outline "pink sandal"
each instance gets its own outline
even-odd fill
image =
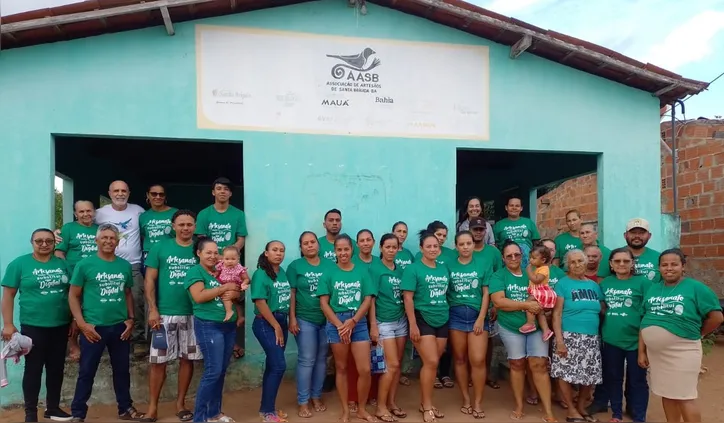
[[[550,340],[554,335],[554,332],[550,330],[547,330],[543,335],[543,341],[546,342]]]
[[[519,328],[519,332],[526,334],[531,333],[536,331],[536,325],[527,323],[525,324]]]

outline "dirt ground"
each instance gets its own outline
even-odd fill
[[[699,404],[704,422],[724,422],[724,382],[724,341],[720,340],[715,348],[704,360],[704,366],[708,367],[708,372],[702,375],[699,387]],[[277,403],[278,407],[290,414],[289,422],[336,422],[338,417],[339,403],[335,392],[325,394],[324,399],[330,408],[327,412],[315,414],[312,420],[296,417],[296,397],[294,381],[285,381],[279,394]],[[224,412],[238,422],[259,422],[258,410],[260,395],[260,389],[228,393],[223,400]],[[512,395],[508,383],[501,382],[502,387],[498,390],[486,388],[484,401],[486,417],[483,421],[494,422],[510,421],[509,414],[513,407]],[[459,391],[456,387],[452,389],[436,390],[434,400],[439,409],[447,415],[440,422],[453,422],[476,421],[473,417],[459,413],[460,402]],[[400,388],[398,404],[408,412],[408,417],[400,421],[409,422],[423,422],[421,414],[416,412],[419,402],[419,392],[415,380],[412,385]],[[91,406],[87,422],[105,422],[116,421],[116,406]],[[665,422],[660,399],[652,395],[648,413],[648,422]],[[165,403],[160,407],[159,422],[178,422],[173,404]],[[23,421],[24,414],[22,409],[7,409],[2,411],[1,423],[18,422]],[[526,405],[524,421],[541,421],[543,414],[539,406]],[[559,421],[565,421],[565,411],[554,405],[554,410]],[[596,415],[602,421],[607,421],[610,416]],[[136,403],[137,408],[141,411],[145,410],[144,404]],[[374,412],[373,407],[368,407],[369,412]]]

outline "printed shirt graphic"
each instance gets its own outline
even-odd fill
[[[404,305],[400,286],[402,279],[403,269],[397,265],[394,270],[390,269],[380,261],[370,267],[370,272],[372,281],[377,287],[377,296],[375,300],[375,304],[376,320],[380,322],[394,322],[400,319],[404,316]]]
[[[175,239],[164,239],[153,245],[145,261],[146,267],[156,269],[158,273],[157,290],[157,306],[159,314],[169,316],[183,316],[192,315],[193,311],[191,302],[184,286],[187,271],[196,265],[197,261],[193,249],[193,245],[185,246],[179,245]]]
[[[559,280],[560,280],[566,276],[566,274],[559,266],[550,265],[549,268],[550,272],[549,276],[549,280],[548,282],[550,287],[554,289]]]
[[[625,280],[620,280],[615,276],[609,276],[599,283],[604,296],[606,305],[606,311],[602,328],[602,341],[627,351],[632,351],[638,349],[638,342],[640,326],[644,311],[643,306],[643,298],[651,283],[648,279],[638,276],[633,276]]]
[[[653,283],[644,296],[644,316],[641,323],[641,329],[651,326],[657,326],[665,329],[675,335],[686,339],[697,340],[701,338],[701,329],[703,321],[709,312],[722,310],[717,296],[706,284],[691,278],[685,278],[677,284],[669,286],[663,283]]]
[[[335,313],[339,313],[351,311],[357,311],[366,297],[376,295],[376,289],[371,280],[370,274],[366,268],[355,265],[352,270],[346,271],[336,267],[329,272],[324,274],[320,280],[317,289],[317,297],[325,295],[330,296],[329,305]]]
[[[97,253],[98,248],[96,242],[96,238],[98,225],[85,226],[77,222],[70,222],[62,226],[61,231],[62,242],[56,246],[56,250],[66,253],[66,261],[71,275],[76,264],[81,260]]]
[[[251,300],[261,299],[265,300],[272,313],[277,312],[288,313],[290,308],[291,291],[291,287],[284,269],[280,267],[276,280],[272,280],[262,269],[257,269],[254,273],[251,283]],[[254,315],[260,315],[259,311],[255,303],[254,308]]]
[[[139,216],[146,211],[140,206],[133,204],[127,204],[126,210],[116,211],[110,204],[97,209],[95,217],[95,223],[99,225],[107,223],[112,224],[119,230],[120,236],[119,243],[116,249],[116,255],[132,264],[141,264],[142,256]]]
[[[295,306],[296,317],[305,321],[319,325],[325,323],[326,319],[321,309],[319,299],[317,296],[317,289],[319,282],[323,275],[332,271],[337,267],[329,260],[320,259],[319,265],[315,266],[311,265],[306,259],[302,257],[293,261],[287,268],[286,273],[291,288],[296,290],[295,296],[296,302]]]
[[[496,223],[493,229],[497,246],[502,246],[506,239],[510,239],[519,244],[525,244],[530,248],[532,248],[532,240],[541,238],[535,224],[530,218],[521,217],[514,221],[508,218],[504,218]]]
[[[527,301],[528,295],[528,279],[520,275],[514,275],[505,267],[493,274],[489,283],[489,291],[491,295],[498,292],[504,292],[507,299],[518,302],[523,302]],[[498,310],[498,321],[501,326],[510,331],[517,333],[519,328],[526,323],[526,316],[524,311],[508,311]]]
[[[448,263],[457,259],[457,251],[444,246],[442,246],[440,254],[436,261],[437,263],[443,265]],[[423,255],[420,250],[415,256],[415,263],[421,260]]]
[[[643,276],[652,282],[657,283],[661,281],[661,276],[659,270],[659,259],[660,253],[652,249],[645,247],[643,253],[639,256],[634,258],[634,274],[638,276]]]
[[[171,219],[178,209],[174,208],[168,210],[159,212],[150,209],[141,214],[139,218],[139,222],[143,239],[143,243],[142,248],[143,252],[149,252],[152,246],[156,243],[162,240],[175,237],[175,233],[172,228],[172,224]]]
[[[398,252],[395,257],[395,264],[403,270],[409,265],[415,261],[414,257],[410,250],[404,248]]]
[[[567,252],[576,249],[583,250],[583,244],[579,237],[575,237],[568,232],[564,232],[555,237],[554,242],[556,246],[556,254],[555,258],[562,260]]]
[[[468,306],[480,312],[482,304],[482,299],[483,287],[488,285],[492,272],[474,258],[467,264],[461,264],[457,259],[447,264],[450,274],[450,288],[447,294],[448,303],[450,307],[459,306]]]
[[[19,296],[19,324],[42,327],[56,327],[66,325],[72,321],[68,303],[69,275],[66,263],[58,257],[51,256],[49,261],[45,263],[36,260],[31,253],[19,257],[8,264],[1,286],[17,289]]]
[[[246,237],[248,233],[246,225],[245,216],[243,211],[231,205],[224,213],[218,213],[213,204],[199,212],[196,224],[196,234],[209,237],[218,245],[220,253],[225,247],[235,244],[237,237]]]
[[[189,298],[193,306],[193,315],[198,318],[206,321],[223,322],[225,315],[225,310],[220,297],[216,297],[210,301],[203,303],[195,303],[189,291],[188,294]],[[203,283],[205,289],[211,289],[222,285],[210,274],[209,274],[203,266],[199,264],[187,270],[184,282],[184,288],[188,291],[190,287],[199,282]],[[233,313],[230,321],[236,321],[237,317],[236,307],[232,307]]]
[[[318,237],[319,247],[319,257],[324,258],[336,263],[336,255],[333,242],[328,241],[325,235]],[[353,240],[353,257],[357,255],[359,252],[357,244]]]
[[[474,251],[473,255],[474,255],[475,260],[479,262],[483,267],[483,269],[490,273],[491,275],[499,270],[503,267],[502,253],[495,246],[486,245],[482,250],[478,251]]]
[[[598,242],[598,246],[601,251],[601,260],[598,271],[597,276],[603,278],[605,278],[612,275],[610,268],[609,259],[610,261],[611,250],[604,246],[599,243]]]
[[[366,262],[362,260],[358,253],[353,255],[352,260],[352,261],[355,265],[356,266],[360,266],[365,268],[369,271],[372,266],[377,264],[381,264],[381,259],[378,257],[373,255],[371,256],[371,260],[370,262]]]
[[[601,303],[604,299],[600,286],[595,282],[588,280],[574,280],[566,276],[558,281],[554,289],[557,295],[564,300],[562,318],[562,331],[590,335],[599,335]]]
[[[404,270],[402,280],[400,287],[401,291],[409,291],[414,292],[413,298],[415,310],[419,311],[425,321],[432,327],[442,327],[449,321],[449,305],[447,299],[447,292],[449,288],[450,280],[449,270],[446,265],[439,264],[434,268],[429,267],[420,260],[415,262]]]
[[[106,261],[95,255],[84,259],[76,265],[71,281],[71,285],[82,287],[82,312],[84,320],[90,324],[101,326],[111,326],[122,322],[128,319],[125,289],[129,289],[133,286],[132,269],[130,262],[116,256],[113,261]]]

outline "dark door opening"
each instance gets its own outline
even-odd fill
[[[484,217],[493,225],[495,221],[506,218],[505,205],[509,197],[515,196],[520,198],[524,208],[523,215],[535,221],[537,216],[530,216],[530,190],[537,187],[539,197],[546,193],[549,188],[562,181],[596,171],[598,159],[596,154],[485,150],[467,150],[459,149],[457,153],[456,209],[458,214],[468,198],[475,196],[482,200]]]
[[[115,180],[127,181],[131,191],[129,201],[147,209],[146,192],[151,184],[161,184],[165,187],[169,206],[181,209],[188,209],[197,213],[213,202],[211,183],[217,178],[223,176],[232,181],[233,189],[231,204],[244,210],[243,152],[241,143],[227,143],[148,139],[125,139],[78,137],[55,137],[55,170],[72,181],[72,193],[63,193],[63,198],[71,194],[73,201],[82,200],[92,201],[96,208],[100,207],[108,195],[109,184]],[[237,332],[237,342],[244,349],[245,329]]]

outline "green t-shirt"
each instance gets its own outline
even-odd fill
[[[356,266],[358,265],[365,268],[369,271],[370,268],[374,265],[381,263],[381,259],[378,257],[373,255],[371,258],[370,262],[366,262],[362,260],[358,253],[352,256],[352,261]]]
[[[438,263],[435,268],[429,267],[420,260],[410,265],[404,270],[402,280],[399,288],[403,291],[409,291],[414,293],[413,299],[415,310],[419,311],[425,321],[431,326],[436,328],[444,326],[449,321],[449,305],[447,301],[447,293],[450,282],[450,277],[449,270],[446,265]]]
[[[376,320],[380,322],[394,322],[400,319],[404,316],[404,304],[400,289],[402,279],[403,269],[397,263],[393,271],[380,261],[370,267],[370,272],[372,281],[377,287],[377,296],[375,300],[375,304]]]
[[[395,257],[395,264],[403,270],[409,265],[415,261],[414,257],[410,250],[404,248],[398,252]]]
[[[599,243],[598,246],[601,252],[601,261],[599,266],[599,270],[597,274],[598,278],[599,277],[605,278],[612,275],[610,268],[609,259],[610,261],[611,250],[604,246]]]
[[[157,291],[157,307],[160,315],[171,316],[187,316],[193,314],[193,307],[185,288],[184,283],[188,270],[198,264],[194,253],[193,244],[186,247],[179,245],[175,239],[164,239],[153,245],[145,261],[146,267],[158,270]]]
[[[327,240],[326,236],[322,236],[318,238],[319,246],[319,257],[327,259],[332,261],[336,263],[336,255],[334,247],[334,243]],[[356,256],[359,252],[356,242],[353,241],[353,248],[352,257]]]
[[[196,303],[190,293],[188,292],[189,299],[193,305],[193,315],[198,318],[206,321],[223,322],[225,317],[225,311],[223,303],[220,297],[216,297],[210,301],[203,303]],[[202,265],[198,264],[187,270],[184,282],[184,288],[188,291],[191,286],[198,282],[202,282],[205,289],[212,289],[221,285],[216,278],[207,271]],[[232,307],[233,313],[230,321],[236,321],[237,317],[236,307]]]
[[[514,275],[505,267],[493,274],[489,283],[489,291],[491,295],[498,292],[504,292],[507,299],[518,302],[523,302],[527,301],[528,296],[528,279],[520,275]],[[507,330],[517,333],[520,327],[526,323],[526,316],[524,311],[508,311],[498,310],[498,323]]]
[[[226,247],[235,244],[237,237],[246,237],[248,234],[246,224],[245,215],[243,211],[231,205],[222,213],[218,212],[213,204],[199,212],[196,223],[196,234],[207,235],[218,245],[220,253]]]
[[[562,261],[566,253],[569,251],[576,249],[582,250],[583,244],[579,237],[575,237],[568,232],[564,232],[555,237],[554,242],[556,246],[556,253],[555,257]]]
[[[139,216],[139,224],[141,231],[141,235],[143,238],[143,243],[142,248],[143,252],[149,252],[153,245],[161,240],[176,237],[172,227],[172,223],[171,219],[178,209],[171,208],[165,211],[158,212],[151,209],[147,210]]]
[[[286,273],[291,288],[296,290],[295,296],[296,300],[295,309],[296,317],[315,324],[322,324],[326,322],[324,315],[320,307],[320,302],[317,296],[317,289],[319,281],[324,274],[334,270],[335,266],[328,260],[320,259],[319,265],[315,266],[311,265],[306,259],[302,257],[293,261],[288,267]]]
[[[643,253],[639,256],[634,256],[634,274],[638,276],[643,276],[653,283],[657,283],[661,281],[661,276],[659,270],[659,259],[660,253],[652,249],[645,247]]]
[[[442,265],[452,261],[456,260],[458,256],[457,251],[441,245],[441,250],[440,254],[437,259],[436,262]],[[415,256],[414,262],[420,262],[423,256],[421,251],[419,251]]]
[[[72,273],[76,264],[81,260],[89,256],[96,254],[98,249],[96,242],[96,238],[98,225],[92,224],[88,227],[76,222],[70,222],[62,226],[61,231],[62,242],[56,246],[56,250],[61,251],[65,253],[69,272]]]
[[[41,327],[56,327],[70,324],[71,316],[68,302],[69,280],[69,274],[67,264],[60,258],[53,256],[45,263],[36,260],[31,253],[19,257],[8,264],[1,286],[17,289],[19,294],[19,324]]]
[[[496,223],[493,229],[496,243],[500,248],[507,239],[510,239],[519,244],[524,243],[530,248],[532,248],[532,241],[536,239],[540,239],[539,233],[535,224],[530,218],[520,217],[514,221],[508,218],[504,218]]]
[[[620,280],[615,276],[610,276],[600,281],[600,287],[605,299],[606,311],[602,328],[602,341],[627,351],[632,351],[638,349],[638,343],[640,326],[643,315],[643,299],[647,289],[651,286],[651,282],[640,276],[634,276],[625,280]]]
[[[554,289],[559,280],[560,280],[567,275],[566,274],[560,267],[552,265],[549,266],[550,271],[549,280],[549,286]]]
[[[499,270],[503,267],[503,263],[502,254],[498,249],[491,245],[485,245],[483,249],[479,251],[474,251],[474,256],[475,260],[481,263],[485,269],[489,271],[490,275],[491,275]]]
[[[562,331],[590,335],[599,335],[601,303],[604,299],[600,286],[595,282],[588,280],[574,280],[568,277],[564,277],[556,284],[554,290],[558,297],[563,299],[562,326]]]
[[[467,264],[461,264],[457,259],[446,264],[450,272],[450,288],[447,294],[447,300],[450,307],[461,306],[468,306],[480,312],[482,304],[483,287],[488,285],[491,272],[489,268],[475,257]]]
[[[369,271],[363,266],[355,265],[351,270],[347,271],[336,266],[329,272],[325,272],[320,281],[317,288],[317,297],[325,295],[330,297],[329,303],[332,310],[336,313],[348,312],[351,311],[356,312],[360,307],[366,296],[376,296],[376,288],[372,282]]]
[[[701,339],[701,328],[704,320],[709,312],[722,310],[716,294],[705,284],[691,278],[685,278],[675,285],[669,286],[663,283],[653,283],[644,296],[644,316],[641,322],[641,329],[651,326],[657,326],[665,329],[675,335],[686,339],[697,340]]]
[[[287,275],[281,267],[277,275],[276,280],[272,280],[263,270],[259,269],[255,271],[251,281],[251,297],[252,301],[259,299],[266,300],[268,307],[272,313],[277,312],[288,313],[290,308],[291,288]],[[254,308],[254,314],[259,315],[260,313],[255,303]]]
[[[125,291],[133,286],[132,267],[129,262],[119,257],[115,257],[111,262],[94,255],[80,261],[76,266],[70,284],[82,288],[82,312],[84,320],[89,324],[101,326],[110,326],[123,322],[129,318],[127,307]]]

